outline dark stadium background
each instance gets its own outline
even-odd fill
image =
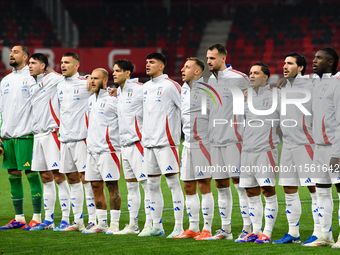
[[[143,81],[147,80],[144,70],[144,59],[146,52],[157,50],[165,54],[168,60],[167,74],[180,83],[180,70],[187,57],[197,56],[205,60],[205,54],[208,46],[214,43],[220,43],[226,46],[228,52],[227,61],[237,70],[247,73],[252,63],[260,61],[269,65],[272,74],[282,75],[282,64],[284,56],[290,52],[295,51],[306,56],[308,63],[307,73],[312,73],[312,60],[315,52],[322,47],[329,46],[337,49],[340,42],[340,2],[333,0],[262,0],[258,1],[244,0],[223,1],[219,0],[153,0],[133,1],[85,0],[14,0],[0,2],[1,13],[0,18],[0,78],[11,71],[8,61],[8,51],[14,44],[23,44],[29,48],[31,53],[39,51],[48,55],[54,69],[59,72],[61,54],[73,50],[79,54],[81,59],[80,73],[90,73],[94,67],[103,67],[110,71],[112,60],[120,58],[131,59],[136,65],[136,70],[133,76],[138,77]],[[275,83],[279,77],[274,75],[270,83]],[[208,77],[209,72],[203,74]]]

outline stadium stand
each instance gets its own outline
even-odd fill
[[[228,55],[227,61],[230,61],[237,70],[247,70],[250,63],[261,61],[269,65],[272,73],[282,74],[282,61],[285,55],[290,52],[295,51],[305,55],[308,61],[312,60],[316,50],[328,46],[337,48],[340,40],[340,17],[337,12],[340,5],[335,3],[325,3],[321,5],[317,4],[311,5],[307,8],[303,5],[297,5],[293,6],[287,5],[283,6],[279,5],[273,6],[257,6],[257,8],[241,7],[238,8],[233,20],[233,25],[226,46],[227,50],[232,53]],[[306,73],[313,72],[311,64],[308,64]]]
[[[103,5],[79,7],[75,5],[71,5],[64,3],[70,14],[73,20],[78,25],[80,36],[80,47],[156,47],[161,48],[163,53],[168,56],[168,68],[167,73],[171,76],[175,75],[176,67],[176,60],[183,60],[190,56],[194,55],[200,41],[206,21],[206,12],[196,9],[192,10],[192,15],[187,15],[187,11],[182,8],[172,8],[170,13],[163,7],[158,6],[150,7],[146,11],[137,4],[124,4],[114,3]],[[124,9],[124,12],[116,11]]]
[[[2,46],[11,46],[15,44],[24,44],[25,46],[42,47],[61,47],[61,42],[56,37],[50,22],[41,10],[33,5],[33,1],[29,0],[20,2],[12,1],[0,1],[0,7],[3,11],[0,16],[0,41],[2,41]],[[38,14],[40,15],[33,15]]]

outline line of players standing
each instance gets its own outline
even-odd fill
[[[300,243],[299,224],[301,206],[298,193],[298,186],[308,186],[312,199],[312,208],[314,223],[314,233],[302,244],[308,246],[330,245],[334,248],[340,248],[340,241],[334,244],[331,228],[333,206],[331,194],[331,184],[339,184],[338,173],[328,170],[328,164],[334,168],[339,164],[339,142],[337,129],[339,120],[337,67],[339,58],[337,52],[331,48],[325,48],[318,51],[313,62],[314,75],[310,77],[303,76],[306,68],[306,58],[296,53],[287,54],[284,63],[284,85],[281,92],[270,88],[267,82],[270,75],[268,66],[262,63],[253,64],[248,77],[225,63],[227,52],[223,46],[216,44],[208,48],[207,57],[208,68],[213,73],[206,84],[201,77],[205,65],[203,61],[195,57],[189,58],[182,69],[182,88],[163,73],[167,61],[161,53],[151,53],[146,58],[146,72],[152,79],[143,85],[136,79],[131,79],[133,64],[127,60],[116,60],[113,67],[113,79],[120,85],[114,98],[107,93],[108,72],[101,68],[95,69],[87,80],[78,74],[80,59],[75,53],[65,53],[61,61],[62,75],[45,70],[49,62],[45,55],[37,53],[29,57],[27,47],[14,45],[10,53],[10,63],[15,70],[1,81],[2,108],[1,136],[4,141],[5,154],[3,167],[8,169],[13,203],[16,214],[15,219],[1,229],[21,228],[39,230],[52,228],[56,231],[66,231],[79,230],[85,233],[129,234],[134,233],[140,236],[157,236],[164,235],[162,223],[163,200],[160,184],[163,173],[172,194],[175,220],[174,230],[168,238],[193,238],[201,240],[233,239],[231,228],[232,199],[230,185],[230,177],[238,193],[243,223],[242,232],[235,241],[244,242],[267,243],[271,241],[271,236],[278,209],[275,187],[276,182],[274,168],[277,163],[278,123],[270,120],[290,121],[295,119],[297,124],[294,128],[281,124],[283,143],[281,165],[290,169],[304,166],[304,171],[280,172],[279,184],[284,186],[289,232],[273,243]],[[293,105],[288,105],[287,114],[283,115],[279,106],[267,115],[254,114],[254,109],[270,110],[275,99],[288,94],[290,88],[304,89],[310,92],[313,98],[302,105],[313,114],[313,118]],[[120,205],[121,201],[118,187],[121,157],[128,190],[130,222],[119,232]],[[21,170],[25,170],[30,183],[34,210],[32,221],[27,225],[23,214]],[[178,153],[180,142],[180,118],[185,136],[181,167],[181,176],[186,197],[186,205],[190,224],[187,230],[183,230],[184,199],[178,176],[180,164]],[[211,191],[211,178],[215,180],[218,193],[218,203],[221,219],[221,228],[213,237],[211,231],[214,209],[213,197]],[[244,91],[245,115],[233,115],[233,93],[230,84]],[[63,216],[60,224],[55,229],[53,216],[56,193],[53,178],[57,183]],[[139,232],[138,219],[140,200],[139,181],[144,189],[146,218],[143,230]],[[84,185],[89,218],[88,227],[84,226],[82,210],[84,196],[81,181]],[[107,225],[107,202],[103,191],[104,181],[109,191],[111,224]],[[202,195],[203,231],[199,232],[199,217],[200,203],[197,192],[197,183]],[[268,166],[273,171],[241,171],[252,166]],[[209,166],[228,166],[233,171],[209,171]],[[327,170],[312,175],[311,167],[325,165]],[[265,227],[262,233],[263,207],[261,197],[261,190],[265,198]],[[41,200],[42,192],[44,198],[45,220],[41,223]],[[215,119],[229,120],[232,125],[215,125]],[[74,212],[74,223],[69,225],[70,201]],[[290,99],[302,99],[301,91],[295,90]],[[202,113],[202,96],[208,104],[207,113]],[[39,190],[37,170],[40,174],[44,191]],[[32,172],[30,162],[31,151],[27,148],[33,148]],[[65,180],[66,173],[70,187]]]

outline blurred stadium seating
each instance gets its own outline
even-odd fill
[[[24,44],[25,46],[42,47],[61,47],[61,42],[56,37],[50,22],[41,9],[35,6],[31,0],[27,0],[25,1],[0,1],[0,8],[2,10],[0,17],[0,40],[3,46],[10,46],[17,44]]]

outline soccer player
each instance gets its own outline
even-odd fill
[[[214,201],[211,189],[211,175],[210,171],[211,161],[208,127],[209,119],[209,112],[204,115],[201,114],[202,106],[202,95],[207,95],[202,89],[206,90],[208,86],[205,85],[201,76],[204,69],[204,61],[195,57],[190,57],[186,62],[181,70],[182,74],[182,79],[184,83],[181,90],[182,100],[181,108],[183,129],[185,136],[184,146],[182,151],[181,176],[186,197],[186,206],[189,217],[189,228],[180,235],[173,238],[196,238],[196,240],[203,240],[211,236],[211,226],[213,218],[214,208]],[[204,221],[203,231],[200,234],[199,227],[199,219],[200,203],[197,191],[197,182],[202,196],[202,210]]]
[[[320,237],[321,231],[319,224],[317,201],[315,190],[315,184],[311,182],[311,177],[309,169],[305,169],[305,166],[312,167],[314,142],[312,136],[312,115],[306,115],[294,105],[288,103],[285,115],[281,109],[280,122],[282,123],[281,128],[283,135],[283,144],[280,163],[279,185],[284,187],[286,206],[286,214],[290,231],[279,240],[271,242],[274,244],[293,243],[300,243],[299,222],[301,214],[301,205],[298,190],[298,186],[308,186],[312,199],[312,211],[314,222],[314,231],[312,235],[306,242],[318,236]],[[283,68],[283,74],[286,80],[286,84],[282,91],[283,92],[288,89],[304,89],[309,91],[312,96],[313,92],[313,85],[309,78],[302,77],[305,72],[307,63],[305,57],[297,53],[293,52],[286,55]],[[295,92],[286,92],[286,98],[291,99],[298,99],[303,97],[298,90]],[[312,100],[307,101],[309,102],[302,104],[312,114]]]
[[[340,81],[332,77],[336,72],[339,60],[339,56],[335,49],[331,48],[323,48],[316,52],[313,62],[313,72],[319,76],[314,81],[314,88],[312,109],[313,111],[313,138],[315,142],[315,147],[313,163],[317,171],[312,181],[316,183],[316,187],[318,212],[321,228],[321,236],[312,242],[304,244],[306,246],[323,246],[332,245],[332,248],[340,248],[340,239],[334,244],[331,225],[332,223],[333,203],[331,190],[334,183],[338,187],[340,184],[339,172],[340,144],[340,133],[339,129],[340,125]]]
[[[30,74],[26,63],[29,56],[29,51],[24,45],[16,45],[11,49],[10,58],[10,64],[13,68],[13,72],[2,79],[1,84],[1,88],[2,105],[1,110],[2,114],[1,131],[1,137],[3,140],[5,151],[3,161],[3,168],[8,170],[12,200],[15,211],[15,219],[11,220],[8,224],[0,228],[2,230],[6,229],[21,228],[28,230],[41,222],[42,194],[42,188],[39,173],[31,171],[31,165],[33,145],[33,139],[31,121],[31,102],[29,84],[34,81]],[[31,222],[27,226],[23,208],[23,199],[24,195],[22,179],[22,171],[25,171],[30,186],[32,203],[34,212]]]
[[[86,112],[88,99],[92,92],[87,90],[87,82],[85,78],[79,76],[78,70],[80,62],[79,57],[76,53],[69,52],[64,54],[61,60],[61,70],[64,77],[63,81],[58,84],[57,91],[60,104],[60,135],[59,139],[61,143],[61,149],[60,172],[66,174],[71,188],[70,196],[74,217],[74,223],[66,228],[59,229],[59,231],[65,231],[84,230],[83,213],[83,206],[84,198],[83,189],[81,181],[83,182],[85,189],[86,202],[89,215],[89,223],[87,227],[89,230],[94,226],[96,221],[94,199],[93,193],[90,182],[84,180],[85,175],[87,151],[86,145],[87,129],[88,122]]]
[[[218,172],[216,171],[212,172],[212,177],[215,181],[218,192],[218,203],[222,224],[221,228],[214,237],[215,240],[222,239],[233,239],[231,227],[232,197],[230,186],[230,178],[231,178],[238,193],[241,212],[243,219],[243,229],[237,240],[243,238],[251,232],[251,223],[248,212],[248,201],[245,189],[239,186],[239,179],[240,159],[242,144],[242,138],[244,126],[235,124],[219,125],[213,128],[213,119],[224,119],[230,122],[241,123],[245,120],[243,115],[233,115],[233,96],[229,89],[224,90],[223,85],[225,84],[232,85],[244,90],[249,87],[249,78],[244,74],[235,70],[229,65],[225,64],[227,53],[226,49],[221,44],[215,44],[208,48],[207,55],[207,62],[209,69],[212,73],[207,83],[216,89],[221,98],[222,106],[211,104],[209,129],[210,137],[212,161],[212,166],[219,167],[231,167],[228,169],[237,169],[233,172],[223,171]]]
[[[181,99],[180,94],[181,90],[180,85],[167,77],[169,76],[163,73],[166,63],[166,57],[160,53],[152,53],[146,56],[146,74],[152,78],[143,85],[144,100],[143,103],[143,123],[142,140],[144,147],[144,163],[147,170],[150,195],[150,207],[153,223],[153,227],[145,233],[140,233],[139,236],[163,236],[164,232],[162,222],[162,214],[164,203],[161,188],[161,174],[165,175],[168,186],[171,190],[175,217],[175,226],[173,232],[167,237],[170,238],[179,235],[183,232],[183,219],[184,199],[178,176],[179,166],[178,147],[180,143],[180,115]]]
[[[150,196],[147,183],[147,175],[142,166],[142,162],[144,149],[141,143],[142,136],[143,112],[143,84],[139,82],[137,78],[130,79],[134,68],[134,66],[131,61],[121,59],[114,62],[113,71],[113,76],[114,82],[120,85],[117,92],[118,94],[118,110],[119,130],[124,174],[126,181],[128,193],[128,208],[130,215],[130,222],[124,229],[119,232],[119,234],[139,234],[138,220],[138,216],[141,200],[139,185],[139,181],[144,189],[145,196],[144,203],[146,219],[142,234],[152,228],[152,221],[150,207]]]
[[[276,218],[278,210],[278,204],[275,189],[276,178],[275,177],[275,171],[278,153],[277,146],[280,140],[276,132],[278,126],[279,112],[279,105],[272,112],[264,115],[260,115],[253,113],[254,109],[264,111],[272,108],[276,96],[276,100],[280,96],[273,91],[267,81],[270,76],[270,72],[268,66],[262,63],[256,63],[251,67],[249,75],[251,88],[248,89],[247,103],[245,107],[246,121],[246,126],[243,138],[244,138],[243,147],[241,157],[241,167],[240,186],[245,188],[247,192],[250,218],[253,226],[253,232],[248,234],[244,239],[239,240],[239,242],[269,243]],[[262,227],[263,207],[261,197],[261,189],[266,201],[265,208],[265,227],[262,234]],[[253,108],[251,112],[250,104]]]
[[[85,178],[87,181],[91,181],[91,184],[94,194],[98,224],[89,229],[84,230],[82,233],[91,233],[106,232],[106,234],[117,234],[119,230],[119,225],[121,198],[118,186],[118,181],[120,178],[120,151],[118,125],[117,104],[117,97],[110,97],[106,89],[108,80],[108,72],[102,68],[98,68],[93,71],[91,75],[91,90],[94,94],[88,99],[88,118],[89,122],[87,142],[87,149],[88,151]],[[104,191],[104,182],[109,191],[110,199],[110,209],[111,223],[109,229],[107,222],[107,203]]]
[[[30,87],[32,110],[32,125],[34,136],[34,140],[32,164],[32,171],[39,171],[44,188],[43,192],[45,215],[45,221],[29,230],[40,230],[54,228],[54,208],[56,200],[56,191],[54,181],[55,178],[59,191],[59,199],[62,212],[62,220],[61,225],[69,225],[70,201],[70,190],[64,174],[59,173],[60,143],[58,139],[59,119],[59,104],[57,94],[57,84],[63,79],[63,75],[53,72],[46,73],[46,69],[48,65],[48,59],[44,54],[36,53],[29,57],[29,69],[30,75],[34,78],[34,82]]]

